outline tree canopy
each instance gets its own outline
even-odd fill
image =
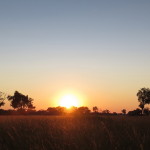
[[[150,102],[150,89],[148,88],[141,88],[138,92],[137,94],[138,100],[140,103],[139,107],[142,109],[142,114],[144,109],[145,104],[149,104]]]
[[[98,111],[98,107],[96,106],[93,107],[93,112],[97,113]]]
[[[33,99],[28,97],[28,95],[26,96],[22,94],[17,91],[15,91],[13,96],[9,96],[7,97],[8,99],[11,103],[10,105],[15,109],[16,109],[20,110],[19,109],[23,110],[30,109],[34,109],[35,108],[32,103],[33,101]]]

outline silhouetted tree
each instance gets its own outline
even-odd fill
[[[5,94],[2,92],[0,92],[0,107],[4,105],[5,104],[4,101],[6,98],[6,94]]]
[[[128,115],[134,116],[137,115],[141,115],[142,111],[138,108],[136,110],[130,111],[129,110]]]
[[[11,105],[14,109],[21,110],[34,109],[35,108],[32,103],[33,101],[33,99],[28,97],[28,95],[26,96],[22,94],[17,91],[15,91],[13,96],[9,96],[7,97],[8,99],[11,103]]]
[[[143,114],[144,110],[144,105],[146,104],[140,103],[139,106],[141,109]]]
[[[96,106],[93,107],[93,112],[97,113],[98,111],[98,107]]]
[[[138,100],[140,103],[139,107],[140,107],[142,111],[142,115],[144,112],[143,112],[145,104],[149,104],[150,102],[150,89],[148,88],[142,88],[138,91],[137,96],[138,96]]]
[[[62,115],[66,113],[66,108],[64,107],[59,106],[57,107],[49,107],[47,110],[48,114],[51,115]]]
[[[110,111],[106,109],[107,110],[103,110],[102,113],[103,114],[109,114],[110,112]]]
[[[84,107],[79,107],[77,110],[78,113],[83,114],[89,114],[90,112],[89,108],[87,107],[86,107],[82,106]]]
[[[126,113],[126,109],[123,109],[122,112],[125,116]]]
[[[57,115],[58,113],[57,109],[55,108],[57,107],[49,107],[47,110],[48,114],[51,115]]]
[[[58,110],[59,115],[62,115],[66,113],[66,107],[64,107],[58,106],[57,108],[56,106],[57,112]]]

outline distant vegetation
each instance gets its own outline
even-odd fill
[[[10,105],[13,109],[6,110],[0,109],[0,114],[3,115],[17,115],[21,114],[26,115],[67,115],[65,114],[82,115],[95,114],[104,115],[118,115],[118,113],[114,112],[111,113],[108,109],[103,110],[100,112],[98,107],[96,106],[93,107],[92,111],[87,107],[84,106],[80,107],[75,107],[73,106],[72,108],[68,109],[67,108],[58,106],[59,107],[48,107],[47,110],[35,110],[35,105],[34,107],[33,102],[34,100],[27,95],[25,95],[15,90],[14,95],[6,95],[5,93],[1,92],[0,93],[0,107],[4,106],[6,100],[10,101]],[[138,100],[140,104],[139,103],[139,108],[136,109],[131,111],[127,111],[129,112],[127,113],[126,109],[122,109],[120,114],[119,115],[123,114],[124,115],[128,114],[129,115],[149,115],[150,113],[150,112],[149,108],[145,108],[145,105],[150,103],[150,89],[148,88],[141,88],[137,93]]]
[[[25,95],[17,91],[15,91],[13,95],[7,95],[1,92],[0,95],[0,106],[4,105],[6,100],[10,100],[10,104],[13,109],[7,110],[0,109],[0,135],[0,150],[101,150],[149,150],[150,146],[150,121],[149,117],[144,116],[149,114],[149,109],[144,106],[149,103],[149,88],[142,88],[137,94],[139,103],[141,107],[127,113],[126,109],[122,109],[121,113],[111,112],[107,109],[100,111],[100,109],[96,106],[93,107],[92,111],[87,107],[73,107],[69,109],[60,106],[56,107],[49,107],[45,110],[36,110],[33,104],[34,100],[27,95]]]

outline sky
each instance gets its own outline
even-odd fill
[[[144,0],[94,0],[20,0],[0,0],[0,67],[1,71],[0,78],[0,91],[12,95],[16,89],[23,94],[28,95],[34,99],[34,104],[37,109],[47,109],[48,107],[57,106],[59,97],[65,93],[72,93],[80,97],[82,104],[91,108],[95,106],[99,107],[101,110],[108,109],[112,112],[114,111],[119,112],[124,108],[128,110],[132,110],[138,107],[138,102],[136,94],[141,87],[150,87],[150,38],[150,0]],[[10,108],[8,102],[3,108]]]

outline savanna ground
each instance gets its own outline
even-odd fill
[[[124,116],[85,116],[81,117],[65,116],[0,116],[0,150],[150,150],[150,118],[145,116],[139,116],[134,117]]]

